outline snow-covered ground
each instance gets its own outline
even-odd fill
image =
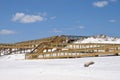
[[[101,43],[114,44],[120,44],[120,38],[111,37],[104,35],[100,36],[101,35],[96,36],[93,36],[86,38],[82,40],[79,40],[73,43],[79,43],[77,44],[82,43]]]
[[[43,60],[45,59],[39,60],[24,60],[24,54],[16,54],[14,55],[9,55],[0,57],[0,80],[120,80],[120,56],[116,56],[102,57],[93,57],[81,58],[63,59],[49,59]],[[84,67],[84,63],[89,62],[89,61],[93,61],[96,63],[88,67]]]
[[[110,43],[115,44],[120,44],[120,39],[118,39],[114,40],[109,38],[108,40],[107,40],[103,38],[96,38],[90,37],[92,38],[88,38],[81,41],[81,40],[76,41],[75,43],[103,43],[112,44]]]

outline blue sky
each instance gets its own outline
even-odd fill
[[[50,36],[59,35],[73,35],[88,36],[92,35],[105,34],[111,36],[120,36],[120,1],[118,0],[0,0],[0,43],[8,43],[28,40],[32,40],[46,37]]]

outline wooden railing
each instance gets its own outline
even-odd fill
[[[55,37],[51,37],[38,40],[34,40],[23,42],[16,43],[12,44],[0,44],[0,55],[3,54],[19,53],[26,53],[26,59],[43,59],[60,58],[71,58],[84,57],[93,56],[110,55],[119,55],[120,51],[120,44],[111,44],[95,43],[83,43],[77,44],[73,43],[69,43],[69,39],[65,38],[67,37],[61,36],[63,37],[59,36],[53,36]]]
[[[60,44],[58,45],[56,44],[56,48],[55,46],[53,47],[55,48],[60,50],[55,50],[53,51],[51,50],[48,52],[49,51],[45,52],[41,52],[38,54],[26,54],[26,59],[44,59],[59,58],[73,58],[82,57],[95,56],[110,55],[119,55],[120,51],[120,44],[100,44],[89,43],[85,44],[68,44],[66,45],[68,46],[63,46],[67,44],[62,44],[60,46]],[[53,46],[54,44],[50,45]]]

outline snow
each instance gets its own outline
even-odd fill
[[[120,44],[120,38],[111,37],[107,36],[106,37],[102,36],[103,37],[97,36],[95,37],[89,37],[85,39],[81,40],[79,40],[73,43],[103,43],[112,44],[110,43],[115,44]]]
[[[11,55],[6,55],[0,56],[0,80],[120,80],[120,56],[116,56],[98,57],[92,57],[80,58],[62,59],[48,59],[30,60],[25,60],[25,54],[16,54],[12,53]],[[89,37],[83,40],[79,40],[73,43],[76,43],[74,44],[87,43],[97,43],[120,44],[120,38],[109,37],[104,35],[101,36],[97,35],[99,36]],[[84,67],[84,64],[89,62],[92,61],[96,63],[88,67]],[[56,49],[57,48],[53,48],[52,51],[55,51]],[[32,50],[27,50],[25,51],[29,52]],[[64,48],[61,50],[67,50],[66,48],[64,49]],[[20,53],[20,51],[16,52],[19,53]],[[70,45],[67,46],[70,47]]]
[[[0,60],[20,60],[25,59],[25,54],[12,54],[10,55],[4,55],[0,57]]]
[[[8,55],[0,57],[0,80],[120,80],[120,56],[116,56],[102,57],[94,57],[80,58],[62,59],[49,59],[31,60],[24,60],[24,54],[15,54],[13,55]],[[84,63],[91,61],[95,62],[95,64],[91,65],[89,66],[91,67],[84,67]]]

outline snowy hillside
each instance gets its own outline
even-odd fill
[[[83,58],[65,59],[58,59],[34,60],[22,60],[22,58],[20,59],[21,56],[25,57],[24,56],[19,54],[17,55],[5,56],[1,58],[0,59],[0,76],[1,74],[0,80],[120,80],[120,56],[102,57],[91,57]],[[84,67],[84,64],[89,61],[93,61],[96,63],[88,67]]]
[[[116,44],[120,44],[120,38],[112,37],[111,37],[104,35],[99,35],[97,36],[93,36],[86,38],[82,40],[79,40],[73,43],[105,43],[112,44],[110,43]]]

